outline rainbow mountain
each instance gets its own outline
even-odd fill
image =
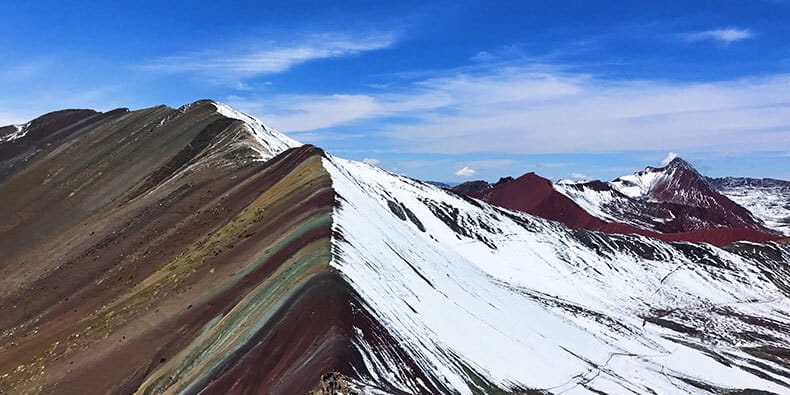
[[[315,146],[301,144],[224,104],[203,100],[175,109],[162,106],[134,111],[65,110],[47,114],[27,123],[0,128],[0,340],[0,393],[124,393],[281,394],[592,393],[788,393],[790,388],[790,248],[787,243],[736,242],[720,248],[705,243],[667,242],[636,235],[607,234],[585,230],[499,207],[369,165],[337,158]]]

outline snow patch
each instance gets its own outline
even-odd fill
[[[29,129],[29,123],[25,124],[19,124],[11,125],[15,130],[3,136],[0,136],[0,143],[8,142],[16,140],[21,138],[25,136]]]
[[[553,185],[554,189],[572,200],[588,213],[603,220],[613,222],[623,221],[613,216],[605,210],[606,205],[615,204],[620,203],[621,197],[615,195],[615,191],[598,191],[583,186],[579,187],[574,187],[579,183],[571,182],[558,182]]]
[[[630,175],[620,177],[610,183],[612,187],[621,193],[631,198],[645,198],[649,196],[649,193],[652,187],[667,176],[663,171],[658,171],[654,168],[648,167],[643,171]]]

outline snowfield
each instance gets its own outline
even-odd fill
[[[544,390],[554,393],[651,393],[697,393],[703,388],[735,389],[752,388],[787,394],[790,370],[774,361],[755,357],[748,351],[770,343],[779,346],[790,343],[790,304],[780,287],[766,275],[764,265],[745,256],[706,245],[670,244],[636,236],[609,236],[583,231],[572,231],[555,223],[491,206],[361,163],[330,157],[324,160],[340,203],[334,215],[335,258],[333,263],[369,304],[368,308],[437,381],[464,394],[480,391],[527,389]],[[425,389],[387,362],[394,360],[361,341],[359,347],[371,356],[368,368],[405,391],[418,392]],[[785,266],[790,253],[785,245],[766,247],[778,251]],[[739,249],[760,251],[760,245],[741,244]],[[742,336],[744,332],[760,334],[751,338]]]
[[[746,208],[759,219],[768,227],[776,230],[787,236],[790,236],[790,187],[771,186],[758,188],[758,187],[742,186],[731,186],[720,188],[719,192],[723,194],[740,205]]]
[[[663,224],[671,221],[676,218],[672,210],[648,210],[648,204],[642,195],[628,196],[614,188],[603,190],[598,190],[594,188],[588,188],[584,184],[554,183],[553,188],[567,197],[591,215],[608,222],[623,223],[647,230],[655,230],[657,224]],[[607,185],[615,185],[611,183]]]

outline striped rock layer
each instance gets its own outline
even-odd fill
[[[361,365],[361,357],[349,343],[357,327],[374,342],[387,343],[386,332],[360,310],[362,303],[330,265],[331,214],[335,197],[329,176],[321,164],[322,151],[312,146],[294,147],[267,161],[259,161],[260,148],[241,122],[219,114],[209,101],[177,110],[161,107],[131,112],[119,110],[103,114],[90,111],[72,111],[49,114],[35,121],[26,137],[3,145],[3,179],[0,188],[0,310],[0,393],[159,393],[169,391],[220,393],[305,393],[317,386],[324,372],[356,373]]]

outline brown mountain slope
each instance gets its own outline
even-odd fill
[[[17,166],[0,185],[0,311],[0,393],[160,393],[166,391],[217,393],[304,393],[318,386],[324,373],[340,372],[352,380],[368,374],[361,353],[352,341],[358,327],[364,338],[397,358],[405,369],[412,364],[384,329],[367,314],[359,297],[330,265],[331,210],[336,201],[329,176],[321,164],[322,151],[312,146],[295,147],[265,162],[255,160],[254,142],[239,121],[222,116],[208,101],[177,110],[166,107],[88,115],[94,122],[68,132],[55,128],[44,134],[65,137],[45,146]],[[5,163],[15,160],[17,151],[0,158]]]

